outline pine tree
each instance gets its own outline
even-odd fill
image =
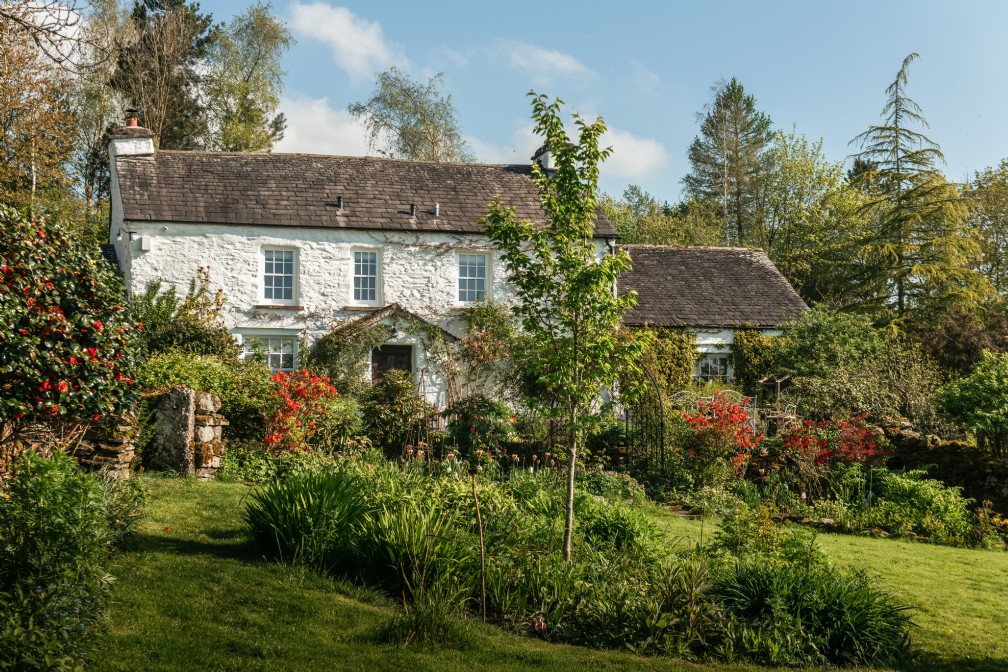
[[[929,127],[920,106],[906,95],[909,65],[919,57],[912,52],[904,60],[896,78],[887,89],[887,100],[882,112],[883,124],[872,126],[853,140],[862,150],[854,157],[864,162],[857,180],[869,196],[865,209],[875,218],[870,233],[860,243],[858,252],[871,270],[871,304],[892,309],[897,320],[902,320],[909,312],[935,308],[938,303],[960,302],[975,303],[990,293],[990,284],[972,269],[980,248],[967,226],[969,207],[956,185],[949,183],[937,167],[945,160],[938,145],[912,126]]]
[[[771,140],[771,120],[767,115],[757,110],[755,97],[746,93],[742,84],[733,77],[730,82],[719,81],[712,89],[713,99],[702,116],[701,135],[694,139],[689,149],[689,158],[693,171],[683,179],[688,197],[700,201],[713,201],[719,204],[724,224],[725,244],[749,245],[762,243],[761,201],[764,170],[763,155]]]

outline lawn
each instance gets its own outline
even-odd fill
[[[242,485],[153,478],[147,480],[151,493],[148,514],[131,549],[117,558],[111,572],[116,576],[108,629],[92,668],[99,670],[292,670],[373,669],[447,670],[516,669],[559,670],[756,670],[748,666],[704,665],[554,645],[472,623],[472,643],[463,649],[432,652],[379,643],[376,633],[394,612],[391,600],[373,592],[339,583],[301,569],[266,562],[251,555],[243,537],[241,511],[248,489]],[[822,535],[822,546],[833,560],[865,567],[917,609],[915,619],[920,626],[914,641],[924,656],[914,669],[1008,670],[1008,631],[1003,620],[1004,604],[1008,604],[1008,553],[971,551],[889,540]],[[652,516],[666,530],[672,543],[700,535],[702,525],[655,510]],[[707,522],[704,536],[713,531]]]

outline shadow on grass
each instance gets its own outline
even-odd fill
[[[211,541],[171,536],[167,533],[163,534],[151,534],[139,533],[133,536],[126,546],[126,550],[144,552],[162,552],[185,556],[199,555],[256,563],[262,560],[242,530],[228,530],[209,530],[205,534]]]
[[[1008,659],[1002,659],[981,657],[962,659],[964,658],[952,658],[928,653],[920,655],[912,664],[905,667],[908,671],[919,672],[945,672],[952,670],[959,672],[1003,672],[1008,669]]]

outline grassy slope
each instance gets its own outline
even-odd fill
[[[247,489],[241,485],[175,480],[150,479],[152,501],[135,548],[118,558],[112,572],[117,576],[109,629],[92,669],[107,670],[330,670],[335,669],[488,670],[507,669],[570,670],[754,670],[743,666],[700,666],[675,661],[552,645],[474,624],[474,644],[462,651],[423,652],[374,642],[376,631],[392,613],[390,601],[367,591],[341,585],[307,572],[251,558],[243,543],[240,513]],[[915,618],[921,627],[915,642],[925,653],[924,665],[933,669],[1008,670],[1008,638],[1001,605],[1008,604],[1008,554],[952,549],[886,540],[823,535],[822,546],[833,559],[870,568],[891,589],[919,608]],[[674,538],[699,537],[701,526],[656,511],[655,518]]]

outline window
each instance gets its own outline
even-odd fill
[[[274,336],[263,335],[261,336],[245,336],[243,340],[243,357],[247,360],[264,361],[272,371],[293,371],[295,366],[297,337],[293,336],[278,335]]]
[[[353,251],[353,302],[376,303],[378,299],[377,285],[378,273],[378,253],[373,251]]]
[[[696,367],[696,378],[707,381],[726,381],[730,380],[729,359],[727,355],[714,353],[715,354],[703,354],[698,361]]]
[[[458,254],[458,301],[464,303],[470,303],[485,300],[486,288],[486,256],[478,254]]]
[[[264,249],[263,254],[263,299],[268,302],[280,304],[285,303],[294,304],[295,255],[293,250]]]

